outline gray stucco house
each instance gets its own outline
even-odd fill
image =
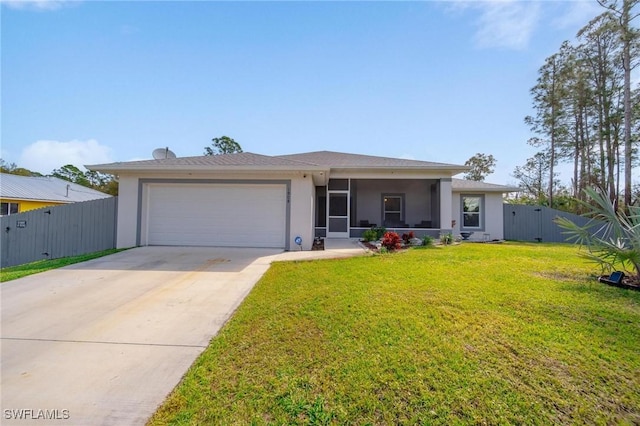
[[[365,230],[376,225],[400,232],[414,231],[415,235],[474,232],[472,239],[501,239],[503,235],[503,217],[502,198],[504,193],[519,190],[513,187],[453,179],[468,168],[460,165],[324,151],[288,155],[274,156],[244,153],[112,163],[85,166],[91,170],[117,174],[119,181],[118,225],[117,246],[121,248],[144,245],[179,245],[249,247],[273,247],[297,250],[296,237],[302,238],[301,249],[311,249],[314,237],[337,238],[357,238]]]

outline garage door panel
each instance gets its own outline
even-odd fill
[[[285,247],[286,216],[286,189],[284,185],[163,185],[149,187],[148,220],[148,245],[189,245],[243,247],[277,247],[281,248]]]

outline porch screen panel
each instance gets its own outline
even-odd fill
[[[347,194],[330,194],[329,216],[347,216]]]
[[[329,193],[328,198],[329,205],[328,212],[329,210],[328,225],[328,232],[333,233],[343,233],[348,231],[348,193]]]
[[[347,219],[345,218],[330,218],[329,221],[329,232],[347,232]]]

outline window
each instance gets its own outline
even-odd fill
[[[393,195],[389,194],[383,196],[383,217],[385,226],[401,226],[404,220],[403,215],[403,207],[404,195]]]
[[[483,228],[483,196],[475,195],[462,195],[462,229],[479,229]]]
[[[0,203],[0,216],[3,216],[13,214],[17,214],[19,211],[19,207],[18,203],[5,202],[1,202],[3,203]]]

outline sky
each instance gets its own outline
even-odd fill
[[[218,2],[210,1],[1,1],[1,159],[47,175],[60,166],[149,159],[154,148],[168,147],[180,157],[202,155],[212,138],[225,135],[233,138],[247,151],[270,156],[324,150],[460,164],[477,153],[492,154],[497,160],[496,170],[486,181],[514,185],[513,170],[537,151],[526,143],[532,135],[523,118],[533,113],[530,90],[546,57],[556,53],[563,40],[573,40],[578,30],[603,11],[595,0],[553,1],[406,1],[388,2],[342,1]],[[568,184],[568,173],[559,177]]]

